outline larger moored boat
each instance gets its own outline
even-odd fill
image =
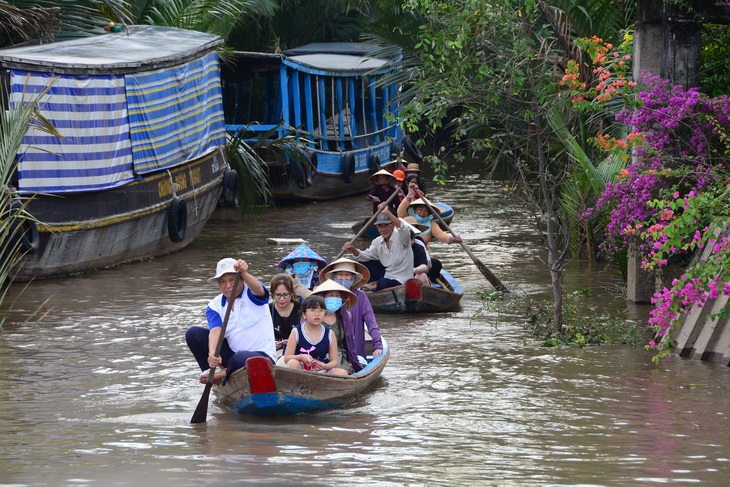
[[[17,272],[16,279],[59,276],[157,256],[182,249],[197,237],[219,201],[225,172],[229,170],[224,151],[226,141],[217,46],[222,42],[218,36],[175,28],[148,26],[131,26],[119,32],[59,42],[0,50],[0,64],[5,82],[9,84],[10,107],[40,96],[39,112],[53,124],[62,137],[57,137],[30,127],[18,155],[18,172],[12,189],[18,201],[27,201],[27,211],[33,216],[31,228],[18,237],[26,254]]]

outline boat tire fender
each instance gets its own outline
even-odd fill
[[[400,149],[396,141],[391,141],[390,148],[390,154],[392,159],[397,159],[400,155]]]
[[[301,189],[305,189],[311,185],[310,181],[311,179],[311,173],[309,169],[308,164],[304,163],[298,158],[292,157],[289,162],[292,175],[294,181]]]
[[[306,179],[307,187],[311,186],[314,182],[314,178],[316,174],[318,166],[318,157],[316,152],[312,152],[307,155],[309,163],[306,169]]]
[[[380,170],[380,160],[378,156],[376,155],[371,155],[369,162],[369,171],[371,175],[376,173],[376,172]]]
[[[28,218],[21,214],[22,202],[16,200],[12,202],[10,206],[11,218],[15,219],[12,224],[11,237],[13,244],[18,246],[22,254],[36,254],[40,248],[40,236],[36,222]]]
[[[222,199],[223,207],[231,209],[239,207],[238,175],[236,171],[232,169],[224,171],[223,182],[223,188]]]
[[[403,146],[405,151],[410,157],[414,162],[419,163],[423,162],[423,156],[420,150],[408,135],[403,140]]]
[[[178,243],[183,241],[185,237],[187,225],[187,206],[185,200],[178,197],[172,199],[168,212],[168,229],[169,237],[172,242]]]
[[[355,157],[353,153],[349,153],[345,155],[343,163],[343,181],[348,184],[352,183],[354,179],[355,171]]]

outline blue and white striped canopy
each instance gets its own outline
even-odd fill
[[[102,190],[128,183],[138,175],[169,168],[206,154],[225,143],[225,134],[218,57],[214,51],[198,59],[176,66],[131,74],[83,76],[73,75],[56,75],[15,69],[11,71],[11,103],[18,104],[49,89],[42,97],[39,107],[42,115],[54,124],[62,139],[33,128],[29,129],[19,153],[19,191],[24,192],[63,193]]]

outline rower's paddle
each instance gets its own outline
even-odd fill
[[[203,394],[191,419],[191,423],[195,424],[199,423],[203,423],[207,421],[207,413],[210,393],[212,388],[214,375],[216,367],[211,367],[210,371]],[[229,318],[235,299],[235,294],[241,278],[241,273],[237,271],[231,294],[231,299],[228,300],[228,304],[214,354],[215,357],[219,357],[222,346]]]
[[[490,283],[494,286],[496,290],[504,292],[510,292],[497,277],[478,259],[463,242],[458,242],[472,260],[479,270]],[[414,188],[416,192],[432,214],[435,215],[444,228],[454,236],[456,235],[442,218],[437,210],[435,210],[422,192]]]
[[[377,217],[390,203],[399,192],[397,187],[394,192],[386,201],[384,205],[375,212],[372,216],[369,221],[364,224],[360,230],[353,239],[348,242],[351,246],[370,226],[374,222]],[[332,261],[339,259],[345,252],[344,248]]]

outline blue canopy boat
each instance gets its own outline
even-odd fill
[[[398,84],[383,84],[383,77],[399,68],[400,58],[378,57],[382,48],[368,44],[340,42],[336,43],[314,43],[278,54],[236,52],[234,67],[224,66],[222,72],[226,113],[226,130],[252,146],[262,139],[271,139],[290,134],[302,158],[260,153],[266,163],[273,194],[279,200],[326,200],[363,193],[369,189],[368,177],[382,168],[394,170],[394,161],[403,147],[414,160],[422,159],[420,154],[403,134],[398,122],[398,106],[393,101],[399,89]]]
[[[18,47],[0,50],[0,67],[4,80],[9,83],[10,108],[39,96],[39,111],[61,133],[60,139],[30,126],[17,155],[18,169],[12,190],[11,212],[24,204],[31,217],[25,220],[16,236],[25,255],[14,279],[19,280],[64,275],[162,255],[184,248],[198,236],[220,199],[224,177],[231,174],[224,151],[226,141],[217,47],[222,41],[218,36],[175,28],[151,26],[127,26],[122,33],[108,33],[66,41]]]

